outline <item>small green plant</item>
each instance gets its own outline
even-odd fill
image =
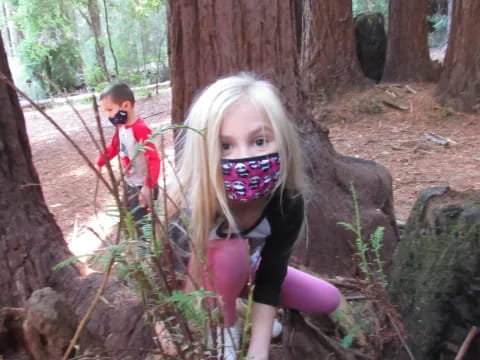
[[[386,280],[383,269],[383,262],[381,259],[380,248],[381,250],[384,231],[384,227],[378,227],[373,234],[371,234],[370,240],[370,245],[365,243],[363,239],[360,213],[356,191],[352,182],[350,186],[354,208],[355,220],[355,224],[344,222],[337,223],[355,234],[355,246],[358,252],[356,254],[360,260],[358,265],[364,276],[366,281],[375,280],[380,281],[380,282],[384,288],[386,285]],[[371,270],[371,264],[368,260],[368,252],[373,253],[374,261],[377,266],[377,270],[373,272]],[[372,275],[376,273],[376,276]]]
[[[384,232],[384,227],[378,227],[371,236],[370,241],[371,245],[371,249],[374,254],[374,259],[377,266],[377,277],[381,284],[385,287],[387,283],[387,281],[384,273],[383,268],[384,261],[382,261],[380,251],[382,247],[382,243]]]
[[[347,327],[347,330],[341,341],[341,346],[344,348],[349,348],[352,346],[355,336],[360,329],[359,325],[355,323]],[[345,312],[341,307],[333,313],[332,318],[335,323],[342,324],[346,324],[348,321],[347,316]]]
[[[203,328],[206,324],[208,319],[208,314],[203,307],[196,306],[200,299],[201,299],[213,296],[214,294],[210,292],[203,289],[199,289],[189,293],[179,290],[173,290],[171,295],[163,298],[163,304],[167,304],[169,303],[174,304],[177,308],[183,315],[187,319],[191,320],[198,328]]]

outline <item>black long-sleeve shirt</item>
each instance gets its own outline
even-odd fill
[[[241,236],[249,241],[250,254],[252,266],[257,268],[255,275],[255,285],[253,293],[253,301],[274,306],[279,306],[281,286],[286,275],[289,258],[302,226],[304,218],[304,202],[301,195],[290,196],[286,191],[282,197],[278,190],[267,204],[261,216],[255,224],[249,229],[233,236]],[[183,259],[188,252],[187,247],[186,231],[179,232],[177,222],[174,238],[175,246],[183,249]],[[209,241],[228,236],[224,222],[220,220],[210,233]]]

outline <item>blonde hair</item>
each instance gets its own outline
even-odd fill
[[[218,216],[224,216],[231,228],[235,226],[234,219],[228,205],[220,166],[221,156],[220,128],[225,112],[232,106],[245,98],[254,106],[264,111],[271,123],[281,162],[280,176],[277,185],[282,191],[287,190],[303,194],[306,182],[304,172],[303,161],[295,127],[289,118],[276,88],[269,82],[257,79],[253,74],[241,73],[240,74],[219,79],[200,93],[192,104],[182,130],[178,137],[179,141],[177,149],[181,149],[178,158],[176,185],[171,193],[177,209],[186,209],[188,214],[189,228],[193,244],[197,252],[205,249],[207,238]]]

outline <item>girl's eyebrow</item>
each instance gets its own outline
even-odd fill
[[[269,126],[260,126],[252,131],[251,130],[251,135],[265,134],[269,134],[269,135],[273,133],[273,129]]]
[[[230,135],[220,135],[220,139],[223,140],[229,140],[235,137],[236,136]]]

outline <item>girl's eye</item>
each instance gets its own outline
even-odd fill
[[[257,146],[261,146],[265,145],[266,141],[264,138],[260,138],[255,140],[255,145]]]
[[[222,150],[225,151],[229,150],[231,146],[229,143],[222,143]]]

